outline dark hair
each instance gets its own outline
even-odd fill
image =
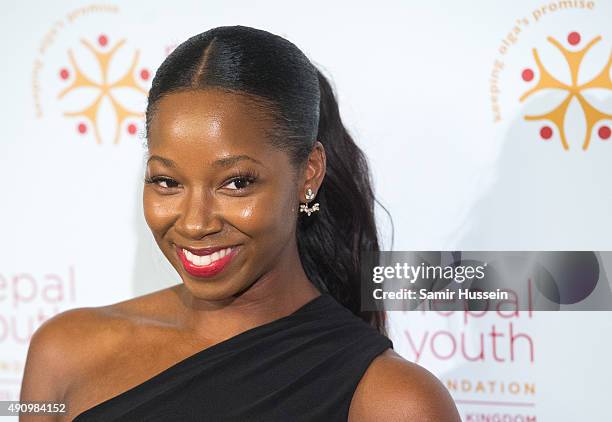
[[[361,271],[366,251],[380,251],[374,213],[374,198],[369,170],[366,159],[343,125],[334,93],[327,79],[293,43],[281,37],[262,30],[241,26],[225,26],[212,29],[190,38],[181,44],[169,55],[156,72],[148,97],[146,120],[147,132],[155,112],[156,103],[164,96],[175,92],[215,88],[242,95],[253,104],[268,111],[274,124],[268,140],[276,147],[287,152],[296,169],[304,165],[317,139],[324,145],[327,160],[325,177],[314,201],[321,203],[320,211],[308,217],[299,217],[296,236],[300,258],[307,276],[321,291],[328,292],[340,303],[381,332],[386,333],[384,312],[378,311],[361,311]]]

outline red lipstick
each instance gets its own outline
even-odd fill
[[[224,256],[206,265],[198,265],[190,261],[185,255],[182,247],[176,246],[176,250],[186,272],[196,277],[211,277],[221,272],[227,266],[238,251],[238,246],[232,246],[230,252]],[[227,247],[213,247],[209,248],[196,249],[192,248],[183,248],[186,250],[195,255],[200,256],[211,255],[215,252],[221,250],[229,248]]]

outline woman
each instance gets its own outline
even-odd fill
[[[101,308],[83,308],[67,311],[46,322],[32,337],[22,387],[21,401],[42,400],[67,403],[68,413],[59,420],[93,421],[190,420],[281,421],[459,421],[452,398],[432,374],[396,355],[386,334],[383,313],[360,311],[360,278],[361,252],[379,249],[373,211],[374,202],[366,160],[342,125],[336,100],[327,80],[295,45],[278,36],[253,28],[235,26],[215,28],[186,40],[162,63],[153,80],[146,114],[148,155],[143,202],[145,218],[160,248],[181,277],[183,283],[154,293]]]

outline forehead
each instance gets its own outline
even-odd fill
[[[181,148],[185,147],[247,149],[260,149],[265,147],[268,131],[272,126],[270,111],[247,96],[214,89],[177,92],[164,96],[157,102],[155,111],[150,122],[148,134],[149,149]]]

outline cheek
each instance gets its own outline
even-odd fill
[[[173,221],[174,221],[177,207],[175,201],[161,197],[145,190],[143,197],[143,207],[145,219],[155,238],[158,239],[171,226]]]
[[[227,222],[246,235],[254,240],[263,241],[267,240],[281,242],[283,238],[287,238],[293,233],[296,215],[294,211],[296,207],[292,202],[291,196],[286,191],[278,190],[272,190],[267,193],[263,193],[239,200],[234,199],[225,207],[223,214]]]

